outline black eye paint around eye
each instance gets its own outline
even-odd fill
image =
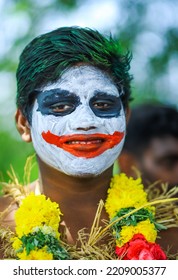
[[[38,107],[38,111],[39,111],[44,115],[51,115],[51,114],[55,116],[64,116],[69,114],[73,112],[80,103],[80,100],[78,96],[66,90],[56,89],[51,89],[53,90],[48,90],[40,93],[37,97]]]
[[[119,116],[122,107],[120,97],[115,96],[113,95],[109,95],[105,93],[97,93],[96,95],[91,98],[89,103],[90,107],[96,116],[103,118],[110,118]]]

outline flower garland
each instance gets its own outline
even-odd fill
[[[155,243],[157,235],[157,231],[165,227],[157,223],[154,218],[155,212],[155,207],[149,205],[147,199],[147,195],[139,177],[138,179],[129,178],[124,174],[116,175],[112,178],[110,187],[108,190],[108,195],[105,204],[105,209],[109,216],[112,229],[116,242],[116,247],[115,252],[119,259],[130,260],[166,260],[166,255],[159,245]],[[59,232],[58,233],[61,212],[57,203],[52,202],[43,195],[35,195],[32,193],[22,200],[21,205],[15,214],[16,230],[16,237],[13,237],[13,247],[16,252],[17,258],[21,260],[40,260],[44,259],[53,260],[59,260],[70,259],[69,254],[62,244]]]
[[[53,202],[49,199],[46,199],[45,195],[36,195],[32,193],[22,200],[21,205],[15,214],[16,230],[16,234],[17,236],[13,238],[13,247],[16,251],[17,258],[21,260],[54,260],[52,259],[60,260],[69,259],[69,257],[66,250],[61,246],[60,235],[58,231],[60,220],[60,216],[62,214],[57,203]]]
[[[165,260],[166,256],[159,245],[155,243],[157,235],[157,231],[166,228],[156,222],[154,217],[155,213],[155,207],[149,205],[147,199],[147,195],[141,182],[141,177],[135,180],[131,177],[129,178],[124,174],[119,174],[121,175],[116,175],[112,178],[110,187],[108,191],[108,196],[106,200],[105,207],[111,221],[114,235],[116,239],[116,253],[120,259],[129,260]]]

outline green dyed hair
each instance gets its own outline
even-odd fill
[[[73,27],[63,27],[37,37],[26,46],[21,55],[19,65],[17,71],[17,107],[20,108],[24,115],[27,117],[33,101],[32,97],[35,90],[39,89],[49,83],[54,82],[59,79],[63,72],[67,69],[79,63],[88,64],[99,68],[108,73],[116,85],[118,89],[122,93],[121,97],[124,107],[127,107],[131,92],[130,87],[130,82],[132,78],[129,74],[131,55],[129,52],[123,55],[118,41],[113,39],[111,35],[107,38],[100,34],[98,31],[87,28]]]

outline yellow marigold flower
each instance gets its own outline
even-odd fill
[[[24,199],[19,209],[16,211],[15,216],[16,228],[16,232],[19,237],[26,235],[32,231],[34,227],[39,227],[45,225],[51,227],[58,233],[58,229],[60,220],[60,215],[63,215],[62,214],[57,203],[53,202],[48,198],[47,200],[45,196],[46,195],[36,195],[32,193]]]
[[[137,208],[147,203],[147,195],[145,191],[144,192],[144,187],[142,183],[141,182],[141,178],[136,179],[136,180],[131,177],[129,178],[123,173],[119,174],[121,175],[116,175],[112,178],[111,182],[110,187],[108,190],[108,196],[105,205],[106,210],[109,215],[110,219],[112,219],[116,214],[119,211],[123,208],[133,207]]]
[[[25,249],[22,253],[18,253],[17,255],[20,260],[53,260],[53,256],[52,253],[50,253],[46,251],[46,247],[41,248],[43,249],[33,250],[27,255],[26,251]]]
[[[157,232],[153,223],[152,224],[148,218],[147,220],[139,222],[136,226],[123,226],[121,231],[120,233],[120,237],[117,241],[116,239],[116,244],[120,247],[122,246],[129,241],[130,241],[135,234],[143,234],[146,240],[150,242],[155,242],[157,236]]]
[[[140,233],[144,235],[147,241],[151,242],[155,242],[157,235],[157,230],[155,228],[154,224],[150,222],[150,220],[148,219],[144,221],[143,221],[139,223],[138,222],[137,228],[138,226],[138,233]]]
[[[13,241],[12,246],[15,250],[18,250],[22,245],[22,241],[17,237],[15,237],[11,239]]]

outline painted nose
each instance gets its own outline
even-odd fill
[[[79,130],[87,131],[89,130],[96,129],[98,125],[98,121],[93,113],[91,109],[86,106],[81,106],[83,107],[79,109],[81,110],[77,112],[79,113],[75,116],[75,120],[74,117],[71,121],[70,125],[72,129]]]

